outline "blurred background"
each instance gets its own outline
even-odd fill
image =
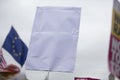
[[[8,33],[11,27],[12,24],[22,39],[26,44],[28,47],[29,45],[29,44],[32,28],[35,15],[36,11],[36,7],[45,6],[74,7],[81,7],[81,12],[79,36],[77,52],[77,55],[75,69],[74,73],[53,72],[50,72],[50,80],[74,80],[74,77],[92,77],[99,78],[102,80],[108,80],[109,71],[108,70],[108,61],[107,59],[108,55],[109,41],[111,30],[112,9],[113,5],[113,0],[0,0],[0,46],[2,46],[6,36]],[[46,78],[47,72],[45,71],[35,71],[25,70],[25,65],[22,69],[22,72],[26,73],[27,76],[29,80],[44,80],[45,76]],[[8,52],[3,49],[4,56],[8,64],[12,64],[11,63],[18,65],[20,67],[9,54]]]

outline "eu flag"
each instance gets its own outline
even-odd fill
[[[20,38],[16,31],[12,26],[11,29],[6,38],[2,47],[11,54],[12,58],[13,57],[22,67],[26,59],[27,55],[28,48],[27,47],[25,44]]]

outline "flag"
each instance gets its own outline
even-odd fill
[[[28,48],[27,47],[21,39],[13,27],[11,27],[11,29],[6,38],[2,47],[11,54],[12,58],[13,57],[22,67],[26,59],[27,55]]]
[[[112,26],[111,31],[110,42],[109,46],[108,59],[108,64],[110,73],[120,79],[120,47],[119,49],[120,43],[120,2],[118,0],[114,0],[113,5],[112,19],[112,23],[111,28]]]
[[[44,71],[45,70],[59,72],[73,72],[74,70],[75,61],[76,57],[76,53],[78,37],[79,32],[80,14],[81,10],[80,8],[68,7],[38,7],[37,10],[33,27],[30,43],[29,47],[28,56],[26,62],[26,69],[33,70],[40,70]]]
[[[0,48],[0,70],[4,69],[7,65],[7,64],[3,56],[2,50]]]

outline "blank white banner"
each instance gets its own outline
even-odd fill
[[[31,39],[29,47],[28,55],[26,63],[26,69],[31,70],[47,70],[52,71],[69,72],[73,72],[75,63],[76,55],[77,44],[79,32],[80,16],[81,9],[80,8],[66,7],[38,7],[37,10],[35,17]]]

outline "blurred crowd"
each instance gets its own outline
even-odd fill
[[[4,69],[0,70],[0,80],[28,80],[26,77],[25,73],[23,73],[21,72],[19,67],[13,64],[9,64],[11,65],[7,65]]]

